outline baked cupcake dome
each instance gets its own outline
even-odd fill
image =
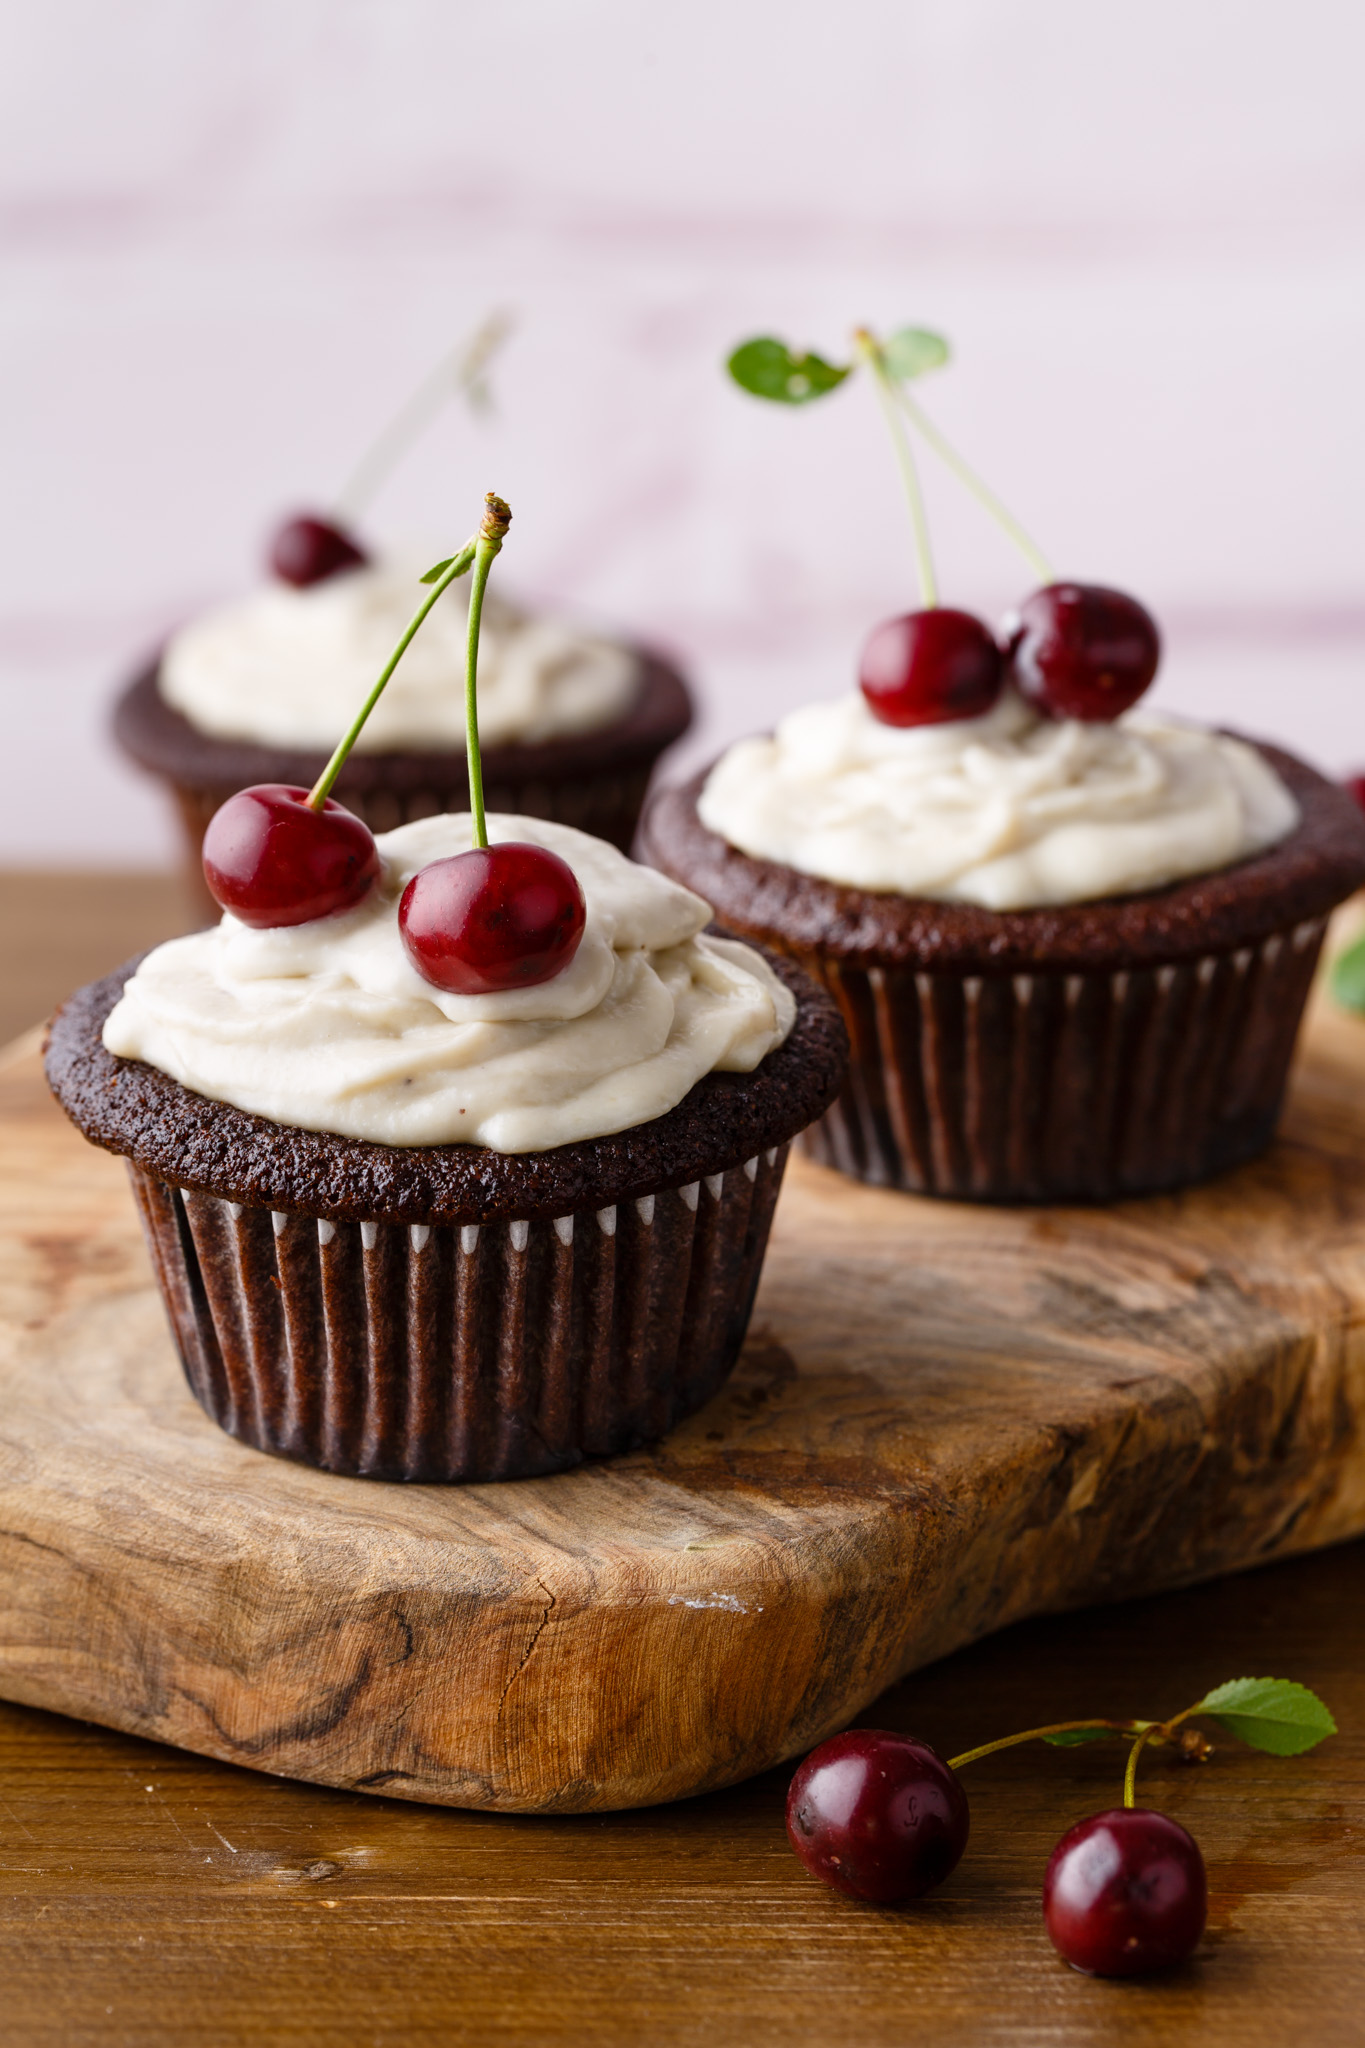
[[[820,1161],[873,1184],[960,1198],[1008,1201],[1095,1201],[1186,1186],[1256,1156],[1272,1139],[1298,1026],[1331,909],[1365,881],[1365,821],[1350,795],[1290,755],[1261,744],[1258,748],[1301,806],[1299,826],[1278,844],[1233,866],[1155,890],[1100,901],[1009,912],[846,887],[742,852],[702,824],[696,805],[709,770],[653,799],[640,832],[644,858],[711,901],[720,928],[794,958],[836,998],[853,1042],[849,1077],[839,1099],[802,1143]]]
[[[834,1004],[787,961],[770,962],[798,999],[792,1032],[752,1073],[709,1073],[668,1113],[625,1132],[543,1152],[508,1155],[469,1145],[393,1147],[292,1128],[201,1097],[151,1066],[106,1052],[101,1030],[136,962],[78,992],[53,1020],[47,1074],[60,1103],[89,1140],[125,1157],[189,1386],[219,1425],[256,1448],[335,1471],[387,1479],[439,1481],[504,1479],[554,1471],[650,1441],[707,1400],[729,1373],[744,1337],[790,1140],[833,1102],[846,1061],[847,1041]]]
[[[492,810],[542,817],[586,831],[629,851],[652,774],[660,756],[686,732],[693,716],[690,694],[681,673],[655,654],[637,650],[637,694],[624,716],[604,726],[534,743],[486,746],[482,754],[487,805]],[[204,733],[161,695],[159,659],[143,669],[119,696],[113,714],[114,736],[126,756],[170,787],[182,822],[188,864],[197,893],[204,893],[199,863],[204,831],[217,808],[236,790],[272,781],[309,789],[326,766],[329,750],[295,749]],[[468,808],[466,756],[463,748],[351,753],[333,794],[378,833],[419,818]]]

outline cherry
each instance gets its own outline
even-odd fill
[[[310,514],[302,514],[285,521],[276,531],[269,550],[270,567],[277,578],[295,587],[303,588],[325,581],[342,571],[366,565],[369,558],[352,537],[331,521]]]
[[[1044,586],[1025,599],[1008,641],[1007,653],[1013,679],[1021,692],[1040,712],[1087,721],[1110,721],[1135,704],[1151,684],[1160,660],[1160,636],[1151,615],[1134,598],[1104,587],[1061,582]]]
[[[1204,1931],[1208,1886],[1201,1852],[1190,1834],[1171,1818],[1149,1809],[1119,1808],[1082,1820],[1059,1840],[1048,1863],[1043,1885],[1043,1911],[1048,1934],[1061,1956],[1078,1970],[1101,1977],[1142,1975],[1177,1965],[1191,1954]]]
[[[243,922],[257,928],[297,925],[350,908],[368,892],[382,866],[372,833],[362,820],[329,797],[318,810],[308,804],[309,791],[284,784],[261,784],[236,792],[210,819],[203,843],[203,865],[208,887],[219,904]]]
[[[585,902],[575,873],[560,856],[534,843],[499,842],[435,861],[414,876],[402,894],[398,914],[401,939],[410,960],[425,980],[450,992],[469,995],[498,992],[539,984],[563,971],[576,955],[585,925]]]
[[[856,1728],[829,1739],[805,1758],[792,1779],[786,1807],[787,1834],[794,1852],[811,1873],[849,1896],[877,1903],[894,1903],[916,1897],[944,1881],[960,1861],[968,1838],[970,1808],[957,1776],[928,1744],[894,1732]]]
[[[1365,810],[1365,774],[1356,774],[1345,779],[1345,786],[1361,808]]]
[[[863,649],[859,671],[860,687],[874,715],[883,723],[900,728],[978,717],[990,710],[1001,693],[1004,657],[988,628],[971,614],[944,607],[934,607],[887,620],[874,629]]]

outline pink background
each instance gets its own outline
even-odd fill
[[[1166,703],[1286,739],[1331,769],[1365,761],[1362,459],[1365,13],[1351,0],[1153,0],[1125,9],[1083,0],[727,0],[667,9],[628,0],[123,0],[5,0],[0,115],[4,474],[0,642],[10,749],[0,861],[158,863],[173,846],[160,798],[111,754],[102,723],[115,681],[165,627],[211,597],[247,586],[275,516],[335,491],[377,425],[463,329],[500,303],[519,321],[496,375],[498,416],[483,425],[452,411],[375,507],[375,538],[456,541],[490,485],[514,504],[507,583],[666,642],[691,662],[707,712],[685,760],[805,699],[845,687],[864,630],[911,600],[909,544],[898,485],[868,393],[854,388],[803,414],[761,407],[729,389],[716,366],[734,339],[767,328],[837,354],[852,321],[938,325],[955,340],[957,364],[921,391],[1065,570],[1133,588],[1167,628]],[[946,595],[994,615],[1029,587],[1029,573],[949,482],[930,476]]]

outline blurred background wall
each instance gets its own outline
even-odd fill
[[[1365,762],[1362,387],[1365,382],[1364,10],[1344,0],[1153,0],[1127,7],[1072,0],[692,0],[685,8],[590,0],[4,0],[0,103],[3,474],[0,616],[6,751],[0,863],[157,865],[174,851],[160,798],[113,757],[102,724],[114,684],[173,621],[256,578],[263,536],[282,512],[328,501],[375,428],[453,340],[496,304],[517,314],[486,423],[452,410],[375,506],[373,537],[450,543],[490,485],[511,499],[518,519],[500,571],[513,586],[670,644],[692,663],[707,709],[687,759],[805,699],[846,687],[864,630],[912,600],[906,517],[869,393],[855,387],[802,414],[760,406],[726,386],[717,364],[736,338],[765,328],[837,354],[853,321],[937,325],[954,339],[957,364],[921,392],[1065,570],[1132,588],[1168,630],[1160,697],[1183,710],[1284,738],[1333,770]],[[948,599],[998,613],[1029,585],[1003,541],[937,476],[930,478]]]

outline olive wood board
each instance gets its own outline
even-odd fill
[[[288,1777],[456,1806],[549,1813],[630,1807],[726,1785],[805,1749],[863,1709],[897,1677],[1019,1617],[1187,1583],[1365,1530],[1365,1025],[1317,1005],[1278,1141],[1266,1158],[1198,1191],[1097,1209],[988,1209],[870,1190],[793,1159],[747,1344],[728,1389],[657,1447],[548,1479],[469,1487],[407,1487],[326,1476],[245,1449],[204,1418],[185,1387],[153,1288],[121,1162],[89,1148],[45,1095],[35,1034],[12,1050],[0,1076],[0,1695]]]

